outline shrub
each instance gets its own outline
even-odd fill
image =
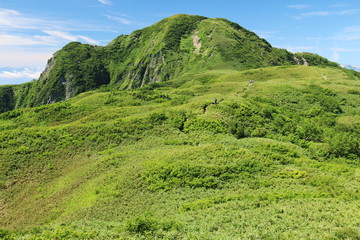
[[[5,188],[5,181],[1,180],[0,181],[0,190]]]
[[[0,239],[6,240],[10,240],[15,239],[10,235],[12,235],[10,231],[4,229],[0,229]]]
[[[166,117],[165,113],[154,113],[150,115],[148,119],[149,119],[150,123],[154,125],[160,125],[162,123],[166,120],[167,120],[167,115]]]
[[[307,176],[307,172],[306,171],[296,170],[285,170],[278,172],[274,175],[277,177],[284,178],[289,178],[296,179],[303,178]]]
[[[349,94],[360,95],[360,91],[356,89],[350,89],[348,92]]]
[[[150,233],[156,231],[159,227],[159,222],[154,219],[141,217],[138,217],[128,222],[127,223],[125,228],[128,232],[140,234]]]
[[[342,228],[336,231],[335,236],[339,238],[339,239],[360,240],[360,236],[359,232],[355,229],[347,227],[343,228]]]
[[[230,133],[235,136],[235,137],[239,139],[240,138],[246,137],[245,136],[245,134],[244,127],[241,125],[242,124],[235,121],[231,121],[229,124],[228,128]]]
[[[167,221],[161,222],[154,218],[148,217],[137,217],[131,220],[130,220],[126,223],[125,230],[131,233],[136,234],[148,235],[160,230],[165,231],[179,230],[182,226],[180,224],[174,221]]]
[[[213,133],[227,133],[227,130],[223,124],[216,120],[204,119],[193,119],[189,121],[186,121],[184,124],[184,132],[197,131],[209,131]]]
[[[360,155],[360,139],[357,134],[353,133],[349,132],[351,133],[338,133],[331,137],[331,138],[326,139],[329,144],[329,154],[330,156],[339,157],[345,157],[349,158],[354,159],[358,158]]]
[[[155,164],[150,165],[144,173],[144,177],[149,189],[153,191],[162,190],[169,190],[175,187],[206,188],[208,189],[213,188],[213,189],[221,187],[221,185],[234,179],[248,177],[255,173],[263,172],[267,169],[264,163],[258,160],[248,159],[240,160],[235,158],[233,162],[225,162],[219,161],[215,164],[183,163],[178,162],[170,164],[169,163]]]

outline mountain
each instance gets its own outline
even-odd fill
[[[68,44],[50,60],[47,69],[39,80],[17,86],[2,86],[0,95],[4,112],[0,114],[0,239],[358,239],[360,235],[358,227],[360,143],[360,73],[339,67],[319,56],[308,53],[291,54],[283,50],[268,48],[266,55],[256,54],[264,50],[265,41],[225,20],[179,15],[127,36],[121,36],[104,48],[76,43]],[[217,45],[195,40],[204,38],[200,26],[210,21],[219,23],[212,37],[218,36]],[[231,40],[235,33],[244,34],[241,42],[249,44],[238,56],[231,44],[238,46],[237,40]],[[169,32],[175,18],[177,24],[184,25],[183,38]],[[165,39],[168,34],[178,41],[154,40],[153,45],[146,46],[148,35]],[[63,94],[64,101],[45,104],[38,99],[58,101],[56,93]],[[207,44],[218,47],[216,53],[205,53]],[[227,53],[221,41],[229,41],[231,51]],[[112,55],[115,48],[124,55]],[[274,56],[290,56],[277,58],[279,62],[274,62]],[[36,95],[38,102],[29,102]],[[187,24],[189,19],[198,27]],[[161,51],[161,55],[152,55]]]
[[[337,65],[320,56],[308,53],[293,54],[283,49],[274,48],[265,40],[260,38],[254,33],[245,29],[237,24],[221,18],[212,19],[198,16],[179,14],[163,20],[149,27],[136,31],[129,35],[121,35],[104,47],[72,42],[54,54],[53,58],[49,60],[46,68],[38,80],[25,84],[12,87],[13,91],[3,90],[9,100],[1,104],[3,111],[9,109],[38,106],[68,99],[81,93],[107,85],[112,88],[127,89],[142,87],[150,83],[167,81],[186,73],[220,69],[244,70],[262,67],[299,64],[314,65],[337,66]]]
[[[360,67],[353,66],[349,65],[341,65],[341,67],[351,70],[353,70],[359,72],[360,72]]]

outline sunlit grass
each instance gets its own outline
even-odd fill
[[[359,235],[359,154],[358,149],[360,100],[357,94],[360,84],[338,69],[297,66],[284,66],[243,71],[219,70],[185,75],[150,90],[145,87],[136,90],[114,91],[101,90],[84,93],[67,101],[35,108],[20,109],[0,115],[0,183],[1,191],[0,228],[23,231],[0,232],[11,239],[249,239],[357,239]],[[216,97],[218,104],[213,104]]]

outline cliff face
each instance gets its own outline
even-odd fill
[[[80,93],[94,89],[107,84],[111,87],[121,89],[138,88],[150,83],[167,81],[188,72],[198,72],[211,69],[225,69],[244,70],[269,66],[302,64],[317,65],[337,65],[317,55],[305,53],[295,55],[283,49],[274,48],[265,40],[260,38],[254,33],[245,29],[237,24],[221,18],[211,19],[205,17],[189,15],[175,15],[146,28],[136,31],[129,35],[121,35],[104,47],[85,44],[74,42],[70,43],[60,50],[49,60],[46,68],[37,81],[14,87],[12,91],[6,93],[10,100],[2,105],[1,112],[16,108],[38,106],[44,104],[48,104],[68,99]]]

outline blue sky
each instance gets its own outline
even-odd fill
[[[300,52],[304,51],[316,53],[339,63],[360,66],[360,0],[319,0],[315,1],[303,0],[278,0],[274,1],[260,0],[245,1],[239,0],[223,0],[219,1],[191,0],[174,1],[164,0],[147,1],[143,0],[60,0],[56,1],[42,0],[1,0],[0,5],[0,84],[10,84],[26,82],[38,77],[52,54],[71,41],[78,41],[92,44],[105,45],[120,34],[128,34],[135,30],[151,25],[164,18],[179,13],[194,14],[209,17],[220,17],[229,19],[256,33],[270,42],[274,47],[285,48],[292,52]]]

